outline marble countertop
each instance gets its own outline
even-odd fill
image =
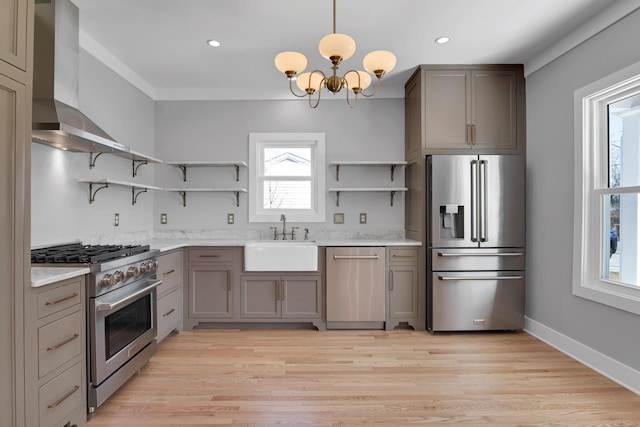
[[[199,247],[214,246],[218,247],[227,246],[244,246],[249,242],[257,239],[153,239],[142,243],[149,245],[151,249],[156,249],[162,252],[188,247],[201,246]],[[421,242],[409,239],[318,239],[313,240],[318,246],[325,247],[334,247],[338,246],[342,247],[357,246],[422,246]]]
[[[88,274],[90,271],[88,267],[31,267],[31,287],[40,287],[60,281]]]

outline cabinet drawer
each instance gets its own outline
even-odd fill
[[[400,263],[398,262],[407,263],[417,263],[417,257],[418,253],[416,248],[389,248],[389,262],[394,263]]]
[[[158,336],[159,338],[163,337],[178,326],[182,317],[182,289],[177,289],[158,300],[157,304],[158,316]]]
[[[38,303],[38,318],[41,319],[47,316],[60,311],[81,303],[81,287],[83,283],[83,279],[79,279],[62,286],[39,293],[37,297]]]
[[[78,363],[41,387],[38,392],[39,402],[39,426],[44,427],[56,425],[71,413],[74,409],[83,404],[82,400],[82,389],[83,385],[82,378],[82,364]]]
[[[73,314],[46,325],[39,328],[38,333],[39,373],[39,378],[43,377],[68,361],[81,354],[84,330],[83,325],[85,321],[80,310]]]
[[[216,262],[233,262],[233,250],[230,248],[202,248],[198,249],[189,249],[188,254],[188,263],[197,262],[207,263]]]
[[[158,257],[158,263],[157,278],[164,282],[157,288],[157,294],[161,296],[182,283],[183,275],[182,251],[178,251],[171,253],[165,254]]]

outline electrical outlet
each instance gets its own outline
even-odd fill
[[[360,213],[359,218],[360,225],[361,224],[366,224],[367,222],[367,214],[365,213]]]
[[[344,224],[344,213],[334,213],[334,217],[333,220],[334,224]]]
[[[161,213],[160,218],[160,223],[163,224],[167,224],[168,222],[168,218],[166,213]]]
[[[232,213],[228,213],[227,216],[227,224],[234,224],[235,220],[234,219],[234,214]]]
[[[119,213],[115,213],[114,216],[114,226],[119,226]]]

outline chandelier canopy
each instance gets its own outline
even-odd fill
[[[354,70],[349,70],[342,76],[337,75],[338,66],[342,61],[350,58],[355,53],[356,45],[354,39],[347,35],[336,32],[336,0],[333,0],[333,33],[325,36],[320,40],[318,48],[321,55],[332,63],[332,73],[327,77],[320,69],[300,74],[307,67],[307,59],[302,53],[290,51],[280,52],[275,58],[275,65],[277,69],[285,74],[289,81],[290,90],[293,95],[300,98],[308,97],[310,108],[316,108],[320,101],[321,89],[325,88],[333,93],[340,92],[342,88],[346,88],[346,100],[351,109],[357,105],[358,96],[370,97],[376,94],[380,86],[382,76],[392,70],[396,64],[396,57],[391,51],[379,50],[370,52],[363,58],[363,66],[366,71]],[[372,79],[371,74],[376,76],[377,82],[375,90],[368,94],[363,91],[371,85]],[[293,83],[296,79],[296,86],[305,93],[299,94],[294,91]],[[351,101],[349,91],[354,94],[354,102]],[[313,95],[317,93],[317,99],[313,100]]]

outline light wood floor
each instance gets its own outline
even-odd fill
[[[398,426],[418,424],[441,425],[455,424],[499,426],[640,426],[640,397],[525,333],[432,334],[425,332],[266,330],[197,330],[171,336],[161,344],[152,361],[102,406],[88,423],[88,427],[109,426],[202,426],[221,425],[254,426],[274,425],[343,426],[357,425]]]

